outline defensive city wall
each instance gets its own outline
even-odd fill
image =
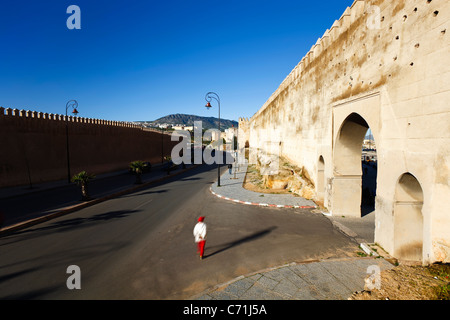
[[[313,182],[317,199],[335,216],[361,217],[361,146],[367,130],[371,128],[377,149],[378,169],[375,205],[375,241],[396,258],[427,263],[440,261],[450,262],[450,130],[450,2],[446,0],[378,0],[366,1],[356,0],[322,36],[256,114],[250,119],[240,119],[239,147],[248,143],[251,149],[260,153],[274,153],[273,145],[278,154],[304,170]]]
[[[157,132],[144,130],[141,126],[126,122],[113,121],[58,115],[0,107],[0,187],[26,185],[32,185],[43,182],[66,179],[68,175],[66,124],[69,140],[70,171],[72,175],[84,170],[90,173],[98,174],[128,169],[130,162],[138,160],[147,161],[153,164],[161,163],[163,156],[170,156],[172,148],[177,142],[172,142],[170,135]]]

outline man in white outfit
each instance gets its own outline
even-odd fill
[[[199,217],[198,222],[195,226],[193,232],[194,237],[198,247],[198,252],[201,260],[203,257],[206,239],[207,229],[206,223],[205,225],[204,221],[205,217]]]

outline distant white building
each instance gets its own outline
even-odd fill
[[[170,124],[165,123],[161,124],[157,124],[156,127],[163,129],[168,129],[172,127],[172,125]]]
[[[175,130],[181,130],[192,131],[194,130],[194,126],[179,125],[175,125],[171,127]]]
[[[366,149],[376,149],[375,141],[370,139],[365,139],[363,142],[363,148]]]

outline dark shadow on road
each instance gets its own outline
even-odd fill
[[[64,219],[60,221],[55,222],[47,226],[27,229],[22,230],[5,237],[6,239],[15,237],[19,235],[28,235],[25,237],[21,238],[21,240],[26,240],[37,236],[47,232],[64,232],[75,228],[86,227],[93,225],[92,224],[106,221],[110,220],[123,218],[133,213],[138,212],[142,210],[120,210],[98,214],[90,217],[84,218],[80,218]],[[6,242],[0,245],[6,245],[10,243]]]
[[[162,190],[150,191],[135,193],[125,195],[121,196],[121,198],[134,197],[143,195],[152,194],[158,194],[165,193],[170,191],[170,189],[164,189]]]
[[[2,298],[2,300],[38,300],[42,299],[42,296],[53,292],[60,288],[60,286],[53,286],[47,288],[25,292],[19,294],[15,294],[8,296]]]
[[[241,185],[243,184],[243,182],[230,182],[228,181],[232,179],[227,178],[223,178],[222,176],[221,181],[221,186],[239,185]],[[234,178],[233,180],[235,180]]]
[[[108,241],[108,242],[92,245],[79,246],[69,249],[63,246],[57,251],[49,253],[37,252],[33,252],[21,259],[10,261],[0,260],[0,283],[16,278],[35,273],[34,277],[36,280],[41,276],[37,273],[50,267],[56,268],[60,270],[64,270],[75,261],[81,264],[89,263],[90,260],[99,258],[103,254],[111,254],[116,253],[130,245],[130,242],[121,242]],[[5,293],[0,285],[0,301]],[[89,278],[85,274],[84,279]],[[56,276],[62,276],[60,274]]]
[[[205,255],[204,258],[207,258],[227,250],[247,242],[249,242],[265,236],[277,228],[276,226],[272,226],[272,227],[266,229],[255,233],[251,235],[242,238],[228,243],[211,247],[208,249],[219,247],[221,248],[217,250],[212,253]]]
[[[201,180],[201,178],[195,177],[193,178],[186,178],[179,180],[182,181],[190,181],[197,180]]]
[[[34,272],[38,270],[38,268],[31,268],[29,269],[23,270],[8,274],[2,275],[0,277],[0,283],[4,282],[8,280],[23,276],[23,275],[28,273],[30,272]]]

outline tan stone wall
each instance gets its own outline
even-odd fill
[[[161,163],[162,138],[164,142],[164,155],[170,155],[172,148],[177,142],[172,142],[170,135],[162,135],[157,132],[144,131],[141,127],[129,123],[113,121],[69,117],[67,123],[64,116],[0,108],[0,187],[23,185],[32,184],[63,179],[67,179],[66,130],[68,124],[70,153],[71,175],[84,170],[94,174],[98,174],[127,169],[130,162],[137,160],[149,161],[153,164]]]
[[[334,214],[354,216],[355,204],[360,194],[361,167],[355,159],[355,143],[359,143],[360,132],[366,123],[372,130],[377,147],[378,165],[376,212],[376,240],[390,252],[395,252],[394,224],[395,189],[403,173],[411,173],[419,182],[423,190],[423,261],[450,261],[450,212],[447,200],[450,195],[450,3],[444,0],[407,0],[392,1],[374,0],[370,1],[355,1],[312,48],[263,106],[250,120],[250,146],[264,150],[272,143],[279,143],[281,155],[307,171],[315,183],[319,174],[319,157],[323,156],[325,181],[324,204]],[[354,112],[357,116],[346,119]]]
[[[248,147],[250,136],[249,118],[239,118],[238,127],[238,148],[241,149]]]

